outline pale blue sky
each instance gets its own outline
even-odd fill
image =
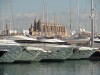
[[[31,24],[32,23],[33,23],[34,16],[35,17],[39,17],[41,13],[43,10],[43,0],[11,0],[13,15],[14,21],[14,25],[15,26],[11,25],[12,26],[15,28],[19,28],[22,29],[20,28],[28,29]],[[70,21],[69,23],[70,15],[69,17],[70,7],[70,0],[44,0],[44,5],[45,3],[47,13],[48,15],[49,21],[52,22],[54,12],[55,12],[57,17],[57,21],[60,23],[62,23],[69,27]],[[11,21],[12,23],[12,16],[11,9],[10,0],[0,0],[0,7],[1,15],[0,13],[1,19],[0,24],[0,28],[4,27],[1,25],[5,25],[7,22],[9,25]],[[80,1],[80,24],[81,26],[87,28],[85,29],[90,29],[89,24],[90,26],[90,21],[88,17],[89,17],[90,11],[90,0],[79,0]],[[71,2],[72,6],[71,4],[72,13],[71,11],[72,17],[71,15],[72,23],[72,28],[73,30],[77,28],[76,26],[77,24],[77,8],[78,4],[77,0],[71,0]],[[100,0],[94,0],[94,5],[95,3],[96,7],[97,16],[100,11],[100,4],[99,6]]]

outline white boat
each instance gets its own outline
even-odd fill
[[[34,60],[39,53],[44,52],[40,49],[42,48],[33,47],[30,49],[29,47],[31,46],[25,46],[15,42],[12,40],[6,40],[2,39],[1,41],[0,39],[0,49],[6,50],[8,52],[5,52],[5,53],[1,55],[0,59],[0,63],[7,63],[20,62],[18,61],[23,62],[30,61],[34,61]]]
[[[87,59],[94,53],[99,49],[97,48],[85,47],[77,47],[79,46],[75,47],[73,50],[73,54],[67,59]]]
[[[73,46],[64,41],[54,38],[52,39],[42,38],[44,39],[40,39],[39,38],[40,42],[44,43],[44,50],[48,51],[48,50],[52,52],[48,52],[44,57],[43,60],[63,60],[67,59],[71,54],[72,56],[73,50]]]
[[[93,5],[92,5],[93,3],[92,2],[93,2],[93,0],[91,0],[91,5],[92,7],[91,7],[91,37],[90,38],[88,37],[87,38],[84,38],[84,40],[81,38],[81,42],[80,42],[80,39],[79,39],[80,37],[77,36],[75,38],[77,38],[77,40],[74,39],[76,44],[78,39],[79,40],[78,43],[80,44],[80,43],[82,43],[82,40],[84,42],[90,41],[91,43],[90,44],[92,45],[90,47],[83,47],[81,46],[79,47],[77,46],[73,49],[73,54],[68,59],[86,59],[89,58],[92,54],[95,53],[97,50],[100,50],[98,48],[95,48],[95,46],[94,46]],[[84,35],[81,35],[81,36],[84,36]],[[79,34],[80,35],[80,34]],[[86,37],[86,36],[85,36]],[[78,38],[77,37],[78,37]],[[95,40],[96,41],[96,40]]]
[[[86,32],[79,32],[75,34],[69,38],[67,40],[68,44],[69,43],[78,45],[74,48],[77,50],[72,54],[74,55],[70,55],[72,56],[67,59],[84,59],[88,58],[94,53],[98,50],[99,50],[100,44],[100,39],[96,38],[94,38],[94,43],[92,48],[90,45],[90,43],[93,43],[90,41],[90,32],[84,31]],[[86,35],[88,35],[89,33],[89,36]],[[83,47],[82,48],[82,46],[83,46]],[[86,46],[87,46],[87,47],[86,48]]]
[[[100,48],[100,39],[98,38],[94,38],[94,47]]]
[[[41,56],[38,60],[37,57],[38,56],[41,54],[46,53],[48,52],[42,49],[43,48],[33,47],[27,47],[23,49],[25,50],[19,55],[17,57],[15,61],[16,62],[21,62],[25,61],[23,62],[28,61],[41,61],[42,59],[42,58]]]
[[[7,52],[3,54],[0,58],[0,63],[5,62],[6,63],[10,63],[15,61],[15,59],[17,56],[18,55],[22,52],[21,48],[19,44],[11,40],[9,40],[1,39],[0,42],[0,49],[7,50]]]
[[[90,42],[89,44],[90,40],[90,37],[86,35],[89,35],[87,34],[91,32],[85,32],[87,31],[84,32],[79,32],[75,34],[69,38],[67,40],[68,43],[75,44],[76,46],[73,51],[75,50],[77,51],[73,52],[73,54],[67,59],[84,59],[88,58],[94,53],[98,50],[98,46],[100,46],[100,44],[96,43],[100,41],[100,40],[96,39],[94,39],[94,46],[95,48],[90,47]]]
[[[78,32],[77,32],[66,39],[66,43],[67,42],[71,44],[83,44],[87,43],[90,39],[90,36],[87,36],[91,33],[87,31],[80,31]]]
[[[45,51],[43,55],[43,53],[39,55],[39,53],[36,59],[34,60],[40,59],[42,60],[43,59],[47,60],[45,59],[49,60],[47,59],[52,60],[57,60],[55,59],[59,60],[63,60],[68,58],[73,52],[73,46],[72,46],[66,42],[58,39],[52,38],[54,39],[41,38],[43,39],[30,38],[29,36],[21,35],[18,35],[14,36],[9,36],[9,38],[5,37],[8,39],[12,39],[16,42],[22,45],[23,46],[28,46],[40,48],[48,52],[46,53]],[[32,58],[34,59],[34,57]],[[41,53],[41,50],[40,51]]]

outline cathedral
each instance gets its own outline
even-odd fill
[[[34,25],[31,24],[31,27],[29,29],[29,34],[33,36],[40,36],[53,37],[64,37],[68,36],[67,30],[66,30],[65,26],[61,24],[49,23],[45,23],[41,22],[41,20],[36,21],[35,19],[34,21]]]

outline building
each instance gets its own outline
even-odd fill
[[[48,23],[42,23],[39,19],[38,21],[34,20],[34,25],[31,25],[30,29],[29,27],[29,34],[33,35],[34,36],[40,36],[53,37],[64,37],[68,36],[68,34],[66,29],[64,25],[60,24]]]
[[[11,30],[7,24],[6,24],[5,28],[3,31],[2,30],[0,35],[14,35],[18,34],[18,31],[16,30]]]

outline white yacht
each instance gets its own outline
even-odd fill
[[[99,41],[95,39],[94,40],[94,46],[95,48],[90,47],[90,37],[88,35],[89,32],[85,32],[87,31],[83,32],[80,32],[75,34],[66,40],[68,42],[72,44],[75,44],[76,46],[73,50],[73,54],[67,59],[84,59],[88,58],[99,49],[97,47],[98,45],[99,44],[95,43]],[[100,43],[99,45],[100,46]]]
[[[99,49],[97,48],[85,47],[80,47],[82,46],[78,47],[78,46],[73,49],[73,54],[67,59],[87,59],[94,53]]]
[[[28,47],[24,48],[26,47],[22,48],[25,50],[19,55],[18,55],[15,61],[16,62],[20,62],[25,61],[23,62],[28,61],[41,61],[42,59],[42,58],[41,56],[38,60],[37,57],[41,54],[47,53],[48,52],[44,50],[41,48],[37,47],[33,47],[29,46],[31,47]]]
[[[84,40],[89,40],[90,43],[89,44],[90,47],[80,47],[82,46],[78,47],[78,46],[75,48],[74,48],[72,56],[69,57],[69,59],[84,59],[88,58],[94,53],[98,50],[99,50],[99,48],[95,48],[94,43],[94,41],[97,41],[95,40],[94,39],[94,25],[93,21],[94,23],[93,19],[94,21],[93,12],[94,12],[93,7],[93,0],[91,0],[91,17],[90,15],[91,23],[91,34],[90,38]],[[84,36],[86,37],[86,33]],[[81,36],[83,36],[82,34]],[[76,41],[76,43],[77,43],[77,42]],[[79,44],[80,44],[80,43],[79,42]]]
[[[0,63],[5,62],[5,63],[10,62],[14,62],[16,57],[18,56],[16,55],[18,55],[22,52],[21,48],[18,43],[14,42],[15,41],[2,39],[0,41],[0,49],[5,50],[7,51],[0,57]]]
[[[31,50],[29,47],[31,46],[25,46],[15,42],[12,40],[7,40],[3,39],[1,40],[0,41],[0,49],[1,49],[4,51],[0,51],[0,54],[2,52],[2,54],[0,56],[0,63],[6,63],[19,62],[20,61],[21,62],[25,61],[23,62],[29,61],[33,61],[36,56],[40,53],[44,51],[42,50],[41,49],[36,47],[32,47]]]
[[[34,47],[41,48],[46,51],[47,51],[47,54],[45,51],[44,55],[43,53],[39,55],[38,53],[38,55],[35,59],[36,60],[41,58],[42,61],[43,59],[47,60],[45,59],[49,60],[47,59],[52,60],[63,60],[68,58],[73,52],[73,46],[64,41],[53,38],[49,39],[51,38],[46,38],[38,39],[31,37],[27,35],[28,36],[22,35],[16,35],[14,36],[9,36],[5,38],[10,39],[11,39],[20,44],[24,46],[29,46]],[[34,59],[34,57],[32,58]],[[41,53],[41,50],[40,51]]]
[[[73,54],[73,46],[64,41],[54,38],[43,38],[38,40],[43,43],[44,47],[44,50],[48,51],[48,50],[52,52],[48,52],[47,55],[44,56],[43,60],[65,60],[66,59]]]
[[[100,40],[96,38],[94,38],[94,44],[93,45],[95,46],[91,47],[90,46],[90,42],[91,44],[90,37],[90,32],[85,31],[83,32],[79,32],[75,34],[69,38],[68,37],[67,42],[72,43],[70,44],[74,44],[77,46],[72,50],[74,51],[73,54],[67,59],[84,59],[88,58],[94,53],[98,50],[100,49],[98,49],[100,45],[100,43],[99,45]]]
[[[84,44],[88,42],[90,39],[90,32],[86,31],[79,31],[77,32],[66,39],[66,43],[67,42],[71,44],[80,44],[78,45],[83,44]]]
[[[100,38],[94,38],[94,47],[100,48]]]

